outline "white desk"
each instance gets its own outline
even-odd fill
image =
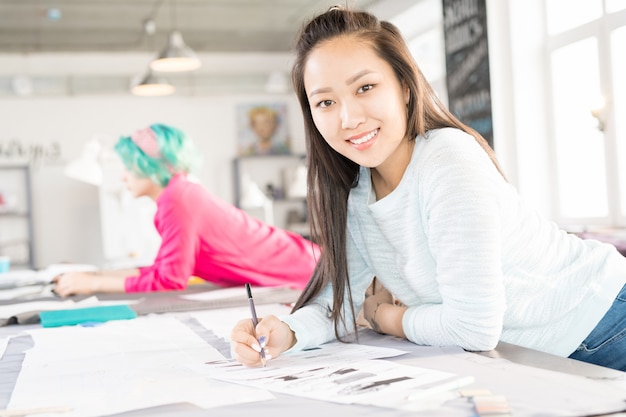
[[[116,414],[121,417],[167,417],[171,416],[182,417],[205,416],[209,414],[224,417],[239,417],[247,415],[281,417],[303,417],[323,415],[349,417],[375,415],[379,417],[413,417],[417,415],[432,417],[454,415],[473,416],[471,404],[467,404],[465,414],[442,412],[417,413],[393,409],[362,406],[358,405],[345,405],[292,396],[277,393],[275,400],[225,406],[213,409],[203,409],[191,404],[180,403]],[[503,359],[516,363],[606,381],[625,380],[626,374],[621,372],[502,343],[495,350],[479,354],[468,354],[489,361],[489,357],[496,361]],[[18,376],[25,351],[32,346],[32,339],[28,336],[20,336],[11,339],[5,353],[0,360],[0,410],[6,407]],[[419,347],[409,342],[382,336],[365,329],[360,335],[360,342],[364,344],[389,346],[409,351],[409,353],[392,360],[407,364],[423,364],[424,358],[419,356]],[[16,335],[22,330],[39,328],[39,325],[0,327],[0,339],[8,335]],[[176,313],[182,317],[188,313]],[[493,391],[497,391],[497,387],[489,387]]]

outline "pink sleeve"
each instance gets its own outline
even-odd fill
[[[155,220],[155,224],[162,240],[158,253],[152,266],[141,268],[138,276],[127,277],[125,283],[125,292],[141,292],[186,289],[189,277],[193,274],[195,263],[197,239],[193,216],[186,209],[187,204],[173,203],[167,200],[160,203]]]

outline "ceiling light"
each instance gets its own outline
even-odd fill
[[[201,66],[201,62],[191,48],[186,45],[179,31],[175,30],[170,33],[167,45],[155,60],[151,62],[150,66],[153,71],[166,72],[176,72],[191,71],[197,69]]]
[[[146,97],[165,96],[173,94],[176,88],[164,79],[155,75],[150,71],[148,71],[139,82],[133,84],[131,91],[133,95]]]

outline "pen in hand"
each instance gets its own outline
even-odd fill
[[[256,314],[256,310],[251,292],[251,288],[249,283],[246,283],[245,285],[247,292],[252,319],[255,330],[258,323],[258,319]],[[266,358],[264,348],[264,341],[259,340],[260,352],[260,356],[263,367],[267,366],[266,365]]]

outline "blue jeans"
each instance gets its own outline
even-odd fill
[[[570,358],[611,368],[626,371],[626,286],[624,286],[616,298],[610,309],[587,337],[576,350],[568,357]]]

